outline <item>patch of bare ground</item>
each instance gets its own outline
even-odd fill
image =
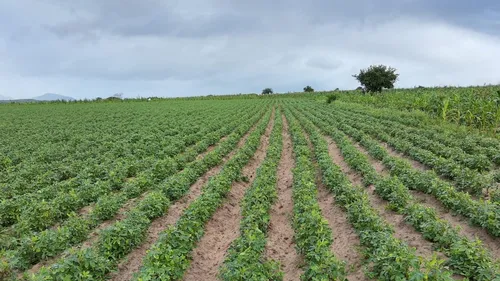
[[[111,219],[107,220],[103,222],[98,226],[89,234],[88,239],[81,244],[77,246],[72,247],[71,249],[83,248],[87,248],[91,246],[98,238],[99,232],[104,229],[111,225],[117,221],[124,219],[126,212],[133,208],[134,205],[146,196],[147,191],[139,196],[131,199],[126,202],[118,211],[116,216]],[[35,273],[39,271],[41,267],[48,266],[55,263],[58,259],[62,257],[66,253],[62,253],[62,254],[48,259],[40,262],[31,267],[27,272],[31,274]],[[96,204],[92,204],[82,208],[78,212],[80,216],[87,216],[91,212],[95,205]],[[197,156],[197,160],[203,158],[206,154],[215,149],[216,145],[213,145],[209,147],[208,146],[207,150],[201,153]],[[238,147],[242,146],[244,142],[250,133],[248,133],[238,142]],[[235,153],[233,152],[223,159],[225,161]],[[228,138],[225,136],[218,141],[221,142]],[[133,178],[124,179],[126,182],[132,180]],[[209,173],[213,174],[210,170],[207,174]],[[53,227],[53,228],[57,227],[59,224]],[[171,208],[175,208],[172,205]],[[214,173],[218,173],[218,171]]]
[[[351,139],[355,147],[365,155],[367,156],[370,163],[378,173],[384,176],[386,176],[390,174],[390,172],[382,162],[375,159],[371,156],[369,154],[367,150],[358,143],[354,141]]]
[[[454,227],[460,227],[460,234],[470,239],[479,238],[490,251],[492,255],[496,260],[500,259],[500,238],[494,237],[492,236],[484,229],[470,224],[467,218],[461,215],[452,213],[438,200],[434,196],[415,190],[409,190],[412,194],[419,202],[427,207],[430,207],[435,209],[439,217],[449,222]],[[410,160],[400,153],[397,152],[386,144],[384,144],[389,154],[395,157],[403,158],[409,161],[414,168],[424,171],[429,169],[426,166],[416,161]]]
[[[189,193],[171,205],[166,215],[156,219],[152,223],[147,232],[145,241],[140,247],[133,250],[118,266],[117,270],[109,275],[109,279],[115,281],[125,281],[132,280],[134,274],[139,271],[147,251],[159,237],[161,232],[176,222],[188,206],[192,202],[201,194],[203,186],[208,182],[210,178],[218,174],[227,160],[234,156],[237,150],[242,147],[255,127],[255,124],[239,141],[236,146],[237,148],[223,158],[223,162],[217,166],[212,168],[195,182],[190,188]]]
[[[271,134],[274,123],[274,112],[264,134],[261,138],[260,146],[242,171],[242,175],[250,180],[247,182],[234,182],[230,190],[225,203],[216,211],[205,227],[205,233],[197,245],[193,252],[191,265],[185,274],[183,280],[190,281],[197,281],[202,280],[206,281],[213,280],[217,280],[218,269],[222,265],[226,253],[231,244],[239,235],[239,224],[242,218],[240,203],[244,196],[246,191],[251,185],[256,176],[257,169],[264,160],[269,143],[269,138]]]
[[[395,231],[394,236],[399,239],[406,242],[411,247],[415,248],[418,255],[424,257],[430,258],[433,254],[437,254],[439,257],[443,257],[443,254],[432,250],[432,243],[424,239],[422,235],[404,221],[404,216],[400,215],[395,212],[388,209],[388,204],[375,193],[375,189],[373,184],[366,189],[371,205],[387,223],[393,226]],[[330,137],[326,136],[328,143],[330,155],[334,161],[342,170],[347,175],[351,182],[357,185],[362,185],[361,176],[349,167],[345,162],[340,150],[335,143]]]
[[[365,275],[363,271],[363,256],[359,251],[361,246],[359,238],[353,227],[348,221],[345,212],[340,206],[335,204],[335,200],[321,180],[321,174],[316,162],[315,160],[314,162],[317,172],[315,181],[318,188],[318,192],[317,196],[322,215],[327,221],[333,235],[333,242],[331,246],[331,250],[336,257],[347,262],[347,279],[353,281],[370,280]],[[305,135],[310,149],[315,150],[308,135]]]
[[[353,281],[370,280],[365,275],[363,271],[363,256],[360,252],[360,241],[358,236],[351,224],[347,220],[345,212],[341,207],[336,204],[334,198],[322,183],[318,183],[318,202],[320,206],[323,217],[327,220],[329,225],[333,232],[333,241],[331,250],[337,258],[344,260],[347,264],[346,268],[348,272],[347,277],[348,280]]]
[[[288,129],[288,124],[286,119],[282,115],[283,125],[282,137],[283,141],[283,148],[277,172],[277,201],[272,207],[270,213],[270,222],[268,230],[268,235],[265,252],[265,257],[279,262],[284,273],[284,280],[299,281],[302,274],[301,266],[303,263],[303,258],[296,252],[294,237],[294,232],[292,225],[291,216],[293,212],[292,187],[293,183],[293,177],[292,170],[295,165],[292,149],[292,144]]]
[[[424,206],[434,208],[441,219],[445,220],[450,223],[454,227],[460,227],[459,233],[462,235],[471,239],[479,238],[487,249],[489,250],[492,256],[496,260],[500,260],[500,238],[491,236],[486,230],[480,227],[474,226],[469,223],[468,219],[460,215],[456,215],[446,209],[441,202],[431,195],[418,191],[411,191],[413,196],[417,199],[419,203],[423,204]]]

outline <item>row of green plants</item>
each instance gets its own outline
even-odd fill
[[[367,277],[379,280],[397,281],[402,280],[452,280],[451,273],[444,267],[443,261],[433,257],[430,261],[416,255],[415,250],[394,236],[394,231],[390,225],[385,222],[371,205],[366,193],[361,187],[353,185],[339,167],[333,163],[328,151],[328,144],[324,138],[310,122],[302,124],[309,134],[314,150],[315,157],[322,175],[322,181],[335,197],[336,204],[340,204],[347,214],[348,221],[352,224],[361,240],[362,252],[366,259],[365,263],[367,267],[365,271]]]
[[[241,170],[248,162],[254,154],[261,142],[261,137],[269,124],[262,122],[257,127],[251,134],[245,143],[231,159],[226,162],[219,173],[210,179],[208,183],[203,187],[201,195],[192,202],[186,209],[178,220],[175,225],[171,226],[163,232],[144,258],[142,267],[134,279],[142,281],[151,280],[180,280],[189,266],[192,251],[203,235],[205,225],[219,207],[222,205],[224,198],[230,190],[233,182],[241,178]],[[268,115],[266,121],[270,120]]]
[[[390,91],[377,95],[365,95],[352,93],[343,95],[343,100],[373,106],[386,108],[388,107],[397,110],[406,110],[411,111],[418,110],[447,122],[474,127],[494,134],[500,125],[500,86],[484,86],[482,87],[467,87],[459,88],[455,87],[439,88],[429,88],[401,89]]]
[[[469,130],[460,130],[460,128],[448,128],[442,125],[434,125],[421,118],[416,118],[415,114],[406,113],[391,109],[383,109],[375,108],[348,103],[336,103],[334,107],[367,116],[375,118],[387,126],[392,126],[411,131],[411,132],[428,138],[444,144],[448,146],[461,148],[466,152],[473,155],[481,154],[486,155],[496,164],[500,165],[500,140],[493,138],[487,137]]]
[[[101,232],[97,241],[89,248],[72,251],[50,267],[43,267],[37,274],[24,276],[28,280],[100,280],[105,279],[106,275],[117,266],[118,262],[134,249],[142,243],[151,220],[162,215],[166,212],[170,202],[176,201],[189,192],[190,187],[196,180],[210,169],[223,161],[223,157],[236,147],[239,139],[252,127],[253,123],[247,120],[241,128],[231,134],[213,150],[200,159],[188,164],[182,171],[171,177],[164,183],[157,186],[154,191],[150,193],[166,198],[164,205],[160,199],[157,203],[144,201],[147,197],[139,202],[137,207],[128,213],[124,219],[115,223]],[[247,141],[254,139],[256,134],[260,135],[271,117],[269,109],[264,118],[259,121],[257,127],[251,134]],[[147,212],[143,214],[134,212],[141,206],[146,206],[150,210],[162,210],[157,212]]]
[[[396,177],[390,176],[380,176],[364,154],[357,149],[343,132],[309,115],[308,117],[332,137],[339,147],[347,164],[354,170],[360,173],[366,186],[374,185],[375,191],[379,196],[388,201],[391,209],[403,215],[406,221],[410,224],[426,238],[449,257],[445,264],[451,267],[458,274],[464,275],[471,280],[493,280],[500,277],[500,271],[498,265],[493,263],[491,255],[482,245],[481,240],[472,241],[462,235],[447,222],[439,218],[434,209],[426,207],[421,204],[416,203],[408,188]],[[308,127],[314,126],[306,119],[301,119]]]
[[[361,115],[347,111],[341,110],[337,110],[344,113],[351,119],[359,122],[363,121],[364,122],[377,123],[379,129],[383,129],[385,133],[387,133],[393,137],[406,140],[410,142],[417,147],[427,150],[439,156],[452,160],[465,167],[482,172],[491,170],[493,167],[493,163],[486,155],[478,154],[469,154],[465,152],[460,148],[446,145],[428,138],[420,134],[412,132],[412,129],[402,128],[394,125],[393,123],[381,121],[366,115]]]
[[[470,219],[473,224],[484,228],[492,235],[496,237],[500,237],[500,205],[492,200],[474,200],[470,194],[458,191],[448,182],[439,178],[433,171],[423,171],[416,169],[405,159],[392,156],[376,141],[361,131],[349,126],[352,122],[347,119],[335,118],[329,117],[328,112],[320,112],[316,116],[331,125],[336,127],[347,134],[362,145],[373,158],[381,161],[389,170],[392,175],[398,177],[401,182],[411,189],[421,191],[428,194],[431,194],[443,204],[448,209],[454,212]]]
[[[278,164],[280,161],[283,145],[282,141],[282,131],[283,127],[281,115],[281,111],[277,109],[273,130],[271,134],[266,156],[263,162],[256,172],[256,176],[251,186],[246,192],[241,204],[241,211],[242,219],[240,223],[240,236],[232,242],[222,266],[219,270],[219,276],[221,280],[233,281],[256,280],[282,280],[283,276],[276,262],[267,260],[264,256],[264,252],[266,244],[266,235],[270,220],[270,211],[272,204],[277,200],[277,193],[276,189]]]
[[[292,188],[293,210],[293,220],[294,237],[298,252],[304,257],[306,265],[303,275],[301,277],[302,280],[346,280],[346,272],[345,263],[334,256],[331,250],[333,239],[333,233],[324,217],[322,215],[320,207],[317,200],[316,171],[312,161],[312,153],[310,149],[306,138],[297,122],[288,111],[284,111],[288,121],[292,140],[295,163],[295,167],[293,170],[293,184]]]
[[[356,128],[361,130],[392,146],[395,150],[405,154],[417,161],[425,165],[434,169],[437,173],[454,181],[456,187],[460,190],[464,190],[474,195],[481,195],[483,191],[494,187],[494,181],[490,174],[482,174],[475,170],[470,169],[459,164],[452,160],[440,157],[429,151],[421,148],[406,140],[400,137],[394,137],[385,132],[384,127],[375,122],[370,122],[365,120],[355,119],[351,125]],[[336,118],[341,118],[350,119],[350,117],[338,111],[331,111]]]
[[[151,161],[143,161],[140,166],[131,162],[116,160],[121,165],[114,165],[113,170],[109,171],[108,179],[95,182],[88,180],[81,185],[79,180],[67,181],[70,184],[54,185],[44,188],[40,188],[37,192],[25,194],[0,202],[0,222],[3,226],[18,223],[10,232],[23,232],[27,230],[31,230],[40,231],[67,217],[68,214],[95,201],[102,195],[121,189],[126,178],[135,177],[140,172],[146,170],[151,166],[156,165],[156,171],[162,174],[166,168],[175,171],[180,164],[177,164],[197,154],[196,147],[190,151],[186,151],[187,146],[183,146],[178,149],[179,154],[166,157],[161,161],[153,158],[149,159]],[[217,134],[213,133],[215,130],[219,129],[226,120],[226,118],[212,120],[207,122],[204,134],[197,133],[198,137],[195,141],[205,138],[209,140],[217,138]],[[198,146],[201,148],[204,143],[202,143]],[[35,216],[32,214],[40,214],[40,216]],[[93,189],[94,185],[98,189]],[[182,155],[181,152],[187,152]]]
[[[22,236],[30,235],[34,232],[42,231],[56,222],[66,219],[70,216],[74,216],[75,211],[93,202],[97,201],[102,197],[107,197],[119,198],[118,201],[124,202],[126,198],[123,194],[123,187],[127,185],[126,182],[116,186],[112,185],[108,182],[98,182],[93,190],[91,186],[84,188],[78,187],[68,190],[61,190],[56,193],[58,194],[52,201],[38,200],[32,202],[14,201],[4,201],[4,206],[10,206],[7,211],[1,212],[4,217],[17,217],[19,222],[3,233],[5,246],[17,245],[17,241],[11,241],[12,239],[17,240]],[[133,175],[137,178],[151,177],[153,183],[158,183],[165,178],[183,168],[185,164],[194,160],[197,155],[219,140],[222,136],[227,134],[239,124],[238,119],[228,125],[221,128],[221,124],[215,124],[207,127],[216,128],[213,126],[218,126],[217,129],[198,139],[198,143],[190,147],[184,148],[182,152],[177,155],[163,159],[158,159],[149,167],[145,167]],[[252,116],[253,112],[238,116],[243,119]],[[24,208],[20,215],[18,208]],[[14,205],[7,205],[12,202]]]
[[[131,199],[136,198],[145,192],[154,189],[157,185],[161,184],[160,179],[168,180],[167,178],[183,168],[187,163],[178,162],[175,166],[178,169],[159,170],[155,164],[150,170],[141,173],[134,179],[126,183],[124,188],[119,192],[105,195],[98,199],[97,203],[87,216],[81,216],[73,215],[65,222],[60,227],[47,229],[41,232],[30,233],[15,241],[16,244],[10,247],[11,251],[7,251],[4,255],[11,261],[11,267],[17,269],[25,269],[31,265],[47,258],[55,256],[70,247],[87,239],[90,232],[102,222],[115,216],[124,203]],[[245,116],[241,119],[220,129],[219,140],[222,135],[226,135],[235,130],[236,125],[246,126],[240,122],[246,119],[255,122],[261,117],[264,111],[254,116]],[[208,136],[198,142],[195,146],[190,149],[197,154],[202,152],[215,142],[215,139]],[[196,154],[184,159],[194,161]]]
[[[43,199],[48,200],[53,192],[41,191],[54,185],[63,187],[67,184],[76,183],[88,179],[94,182],[98,179],[102,181],[110,179],[115,169],[123,169],[119,165],[140,166],[144,159],[151,159],[155,156],[169,156],[177,154],[179,149],[192,144],[199,137],[193,127],[209,123],[202,118],[204,114],[214,117],[218,114],[214,107],[209,110],[202,110],[201,115],[191,118],[185,113],[174,111],[181,118],[187,118],[186,122],[172,122],[165,124],[160,124],[161,131],[149,124],[141,124],[144,120],[130,112],[133,118],[128,117],[121,123],[116,124],[111,117],[119,112],[92,112],[101,123],[87,121],[85,116],[80,116],[70,112],[55,112],[75,122],[69,123],[65,120],[60,120],[58,115],[44,120],[47,124],[39,124],[35,121],[27,122],[26,129],[35,136],[21,134],[26,132],[17,128],[4,128],[12,133],[2,140],[2,163],[11,163],[0,170],[0,186],[3,191],[0,198],[5,199],[15,196],[37,192]],[[150,116],[152,121],[160,121],[158,116]],[[230,116],[219,116],[230,121]],[[143,143],[155,141],[146,147]],[[34,123],[40,126],[36,128],[29,123]]]

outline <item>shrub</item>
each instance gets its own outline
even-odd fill
[[[329,104],[335,101],[339,98],[338,94],[330,94],[332,95],[328,95],[327,98],[327,103]]]

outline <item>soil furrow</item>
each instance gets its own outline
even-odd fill
[[[104,229],[116,222],[121,220],[125,218],[125,214],[131,209],[135,206],[135,204],[145,197],[148,192],[145,192],[139,196],[131,199],[126,202],[118,211],[116,216],[110,219],[103,222],[90,232],[87,239],[80,244],[72,247],[69,249],[86,248],[91,247],[93,243],[95,243],[99,236],[99,232]],[[26,272],[33,274],[39,271],[41,267],[45,267],[49,266],[54,263],[59,259],[64,256],[67,251],[64,252],[64,253],[40,262],[34,265],[28,270]],[[203,158],[206,154],[215,149],[216,145],[213,145],[203,152],[198,155],[198,157]],[[83,211],[81,210],[81,215],[87,215],[92,209],[95,204],[84,207],[87,210]],[[250,131],[238,142],[238,147],[242,146],[247,138],[250,134]],[[218,169],[215,173],[211,170],[206,174],[215,175],[219,171]],[[228,157],[233,155],[235,153],[234,151],[223,159],[226,161]],[[222,142],[228,137],[226,136],[219,141]],[[153,221],[152,226],[156,223]],[[175,208],[174,207],[175,204],[170,207]],[[220,168],[219,166],[213,169]],[[199,183],[197,182],[193,187]]]
[[[438,200],[431,195],[418,191],[411,191],[412,194],[418,202],[427,207],[433,208],[436,212],[439,218],[445,220],[454,227],[460,227],[459,233],[464,236],[472,240],[479,238],[483,244],[490,252],[492,256],[495,260],[500,260],[500,238],[493,237],[484,229],[470,224],[467,218],[460,215],[456,215],[451,212]]]
[[[393,236],[406,242],[411,247],[415,248],[418,255],[424,257],[430,257],[435,253],[442,258],[444,256],[440,253],[433,251],[432,247],[432,243],[424,239],[422,235],[404,221],[404,216],[400,215],[395,212],[388,209],[388,204],[375,193],[375,189],[373,184],[366,189],[372,207],[375,208],[382,218],[388,223],[393,226],[395,232]],[[326,136],[328,142],[330,155],[335,164],[337,164],[353,183],[357,185],[362,185],[361,176],[349,167],[347,163],[345,162],[340,150],[335,143],[330,137]]]
[[[348,221],[345,212],[340,206],[335,204],[335,199],[321,180],[321,173],[316,161],[313,161],[317,171],[315,183],[318,189],[317,199],[320,207],[322,216],[326,219],[333,235],[333,242],[331,246],[332,253],[338,258],[344,260],[347,264],[346,268],[348,272],[346,276],[348,280],[354,281],[363,280],[370,280],[365,275],[363,271],[363,257],[360,251],[360,241],[358,236],[351,224]],[[314,148],[308,134],[305,134],[309,148],[314,151]]]
[[[274,125],[274,111],[264,135],[261,138],[261,144],[246,166],[242,169],[242,176],[248,178],[249,182],[234,182],[229,192],[225,202],[215,213],[205,227],[205,231],[203,236],[193,251],[191,264],[184,276],[183,280],[190,281],[197,281],[202,280],[206,281],[213,280],[217,280],[218,269],[223,263],[226,252],[233,240],[237,238],[239,234],[239,224],[241,220],[241,211],[240,202],[256,176],[256,170],[264,160],[269,143],[269,139]]]
[[[171,205],[166,215],[153,221],[147,232],[147,236],[144,243],[138,248],[132,251],[118,266],[117,271],[110,274],[110,280],[117,281],[125,281],[132,280],[134,274],[139,271],[144,257],[145,257],[148,250],[158,238],[163,230],[175,223],[192,201],[193,201],[201,194],[203,186],[208,182],[210,178],[218,174],[225,162],[235,155],[237,150],[242,147],[251,133],[255,128],[255,124],[239,141],[235,149],[229,154],[223,158],[223,162],[217,166],[212,168],[202,176],[191,186],[188,194]]]
[[[490,251],[494,259],[500,259],[500,238],[496,238],[489,235],[485,229],[470,225],[467,218],[460,215],[455,215],[445,208],[442,203],[433,196],[420,191],[410,190],[410,191],[417,201],[427,207],[434,209],[440,218],[447,221],[454,227],[459,227],[460,229],[459,233],[464,236],[472,240],[478,237]],[[372,158],[365,149],[356,144],[356,147],[369,158],[370,163],[375,167],[379,167],[384,166],[381,162]],[[391,153],[397,154],[395,151]],[[380,168],[376,168],[378,172]],[[384,167],[383,171],[387,171]]]
[[[283,143],[283,149],[278,167],[277,190],[278,197],[276,202],[272,207],[270,213],[270,222],[268,230],[268,235],[265,253],[266,258],[274,260],[279,262],[284,273],[284,280],[299,281],[302,274],[301,266],[303,263],[303,259],[297,252],[295,247],[294,234],[292,226],[291,215],[293,212],[292,187],[293,183],[293,177],[292,170],[295,164],[293,157],[292,144],[288,128],[287,120],[282,115],[283,129],[282,135]]]

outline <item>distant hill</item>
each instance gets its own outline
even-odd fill
[[[45,94],[37,97],[31,98],[38,101],[48,101],[63,100],[70,101],[75,100],[74,98],[66,96],[51,93],[47,93]]]
[[[0,95],[0,100],[12,100],[12,98],[7,96]]]

